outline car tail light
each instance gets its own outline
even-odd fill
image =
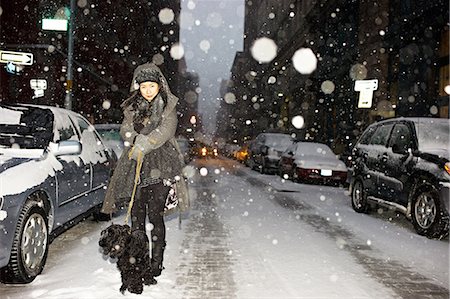
[[[297,172],[298,176],[302,178],[306,178],[313,174],[318,174],[318,170],[314,169],[311,169],[297,168]]]
[[[449,175],[450,175],[450,162],[447,162],[444,166],[444,168]]]

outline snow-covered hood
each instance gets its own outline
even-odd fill
[[[327,157],[305,156],[301,156],[299,157],[295,157],[295,164],[300,167],[307,169],[328,169],[336,171],[347,171],[347,168],[343,162],[339,160]]]
[[[4,172],[6,170],[14,167],[23,163],[29,162],[29,161],[34,159],[29,158],[14,158],[10,157],[4,158],[1,156],[0,157],[0,174]]]
[[[422,150],[423,153],[428,153],[434,155],[438,157],[448,159],[446,160],[450,161],[450,151],[446,150],[447,149],[431,148],[427,148]]]
[[[55,175],[57,170],[62,170],[62,164],[51,154],[43,155],[43,150],[32,150],[30,151],[24,151],[21,155],[29,157],[21,157],[19,152],[13,156],[5,154],[0,154],[0,196],[19,194],[33,187],[40,185],[49,177]]]

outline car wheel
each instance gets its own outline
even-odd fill
[[[418,234],[423,235],[429,238],[436,238],[440,239],[446,237],[449,233],[449,214],[440,206],[439,194],[436,188],[431,185],[426,185],[419,187],[413,198],[412,207],[412,220],[414,227]]]
[[[262,165],[258,166],[258,170],[261,174],[265,174],[266,172],[265,163],[263,159],[261,162],[261,164]]]
[[[34,280],[42,271],[45,264],[48,252],[48,244],[49,240],[48,223],[47,217],[45,212],[36,201],[28,201],[24,206],[19,216],[13,242],[9,264],[1,271],[2,282],[11,283],[28,283]]]
[[[369,206],[367,202],[367,195],[362,182],[360,179],[355,180],[355,181],[353,185],[351,194],[352,206],[355,211],[359,213],[367,213],[369,210]]]

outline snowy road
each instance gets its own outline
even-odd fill
[[[0,285],[0,298],[240,298],[449,298],[449,240],[431,240],[417,235],[408,221],[392,212],[379,211],[369,215],[356,214],[352,209],[346,190],[330,187],[295,184],[272,175],[261,175],[230,160],[203,160],[193,164],[196,168],[191,179],[192,209],[183,221],[181,231],[178,227],[178,219],[173,216],[167,219],[167,248],[164,264],[166,268],[155,286],[146,287],[141,296],[127,293],[124,297],[119,293],[120,277],[114,265],[103,259],[97,245],[99,233],[109,223],[98,223],[88,220],[67,231],[51,244],[48,261],[43,273],[32,284],[15,286]],[[198,169],[204,167],[209,171],[205,176],[200,175]],[[118,215],[113,221],[122,222],[125,215]]]

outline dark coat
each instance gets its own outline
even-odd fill
[[[121,126],[120,133],[126,145],[130,145],[123,152],[117,164],[107,190],[101,211],[107,214],[115,212],[122,206],[127,205],[131,197],[134,185],[136,166],[136,161],[129,159],[128,155],[134,141],[139,134],[135,131],[133,122],[135,113],[129,105],[124,110],[124,118]],[[162,80],[161,85],[167,95],[167,103],[162,113],[161,120],[157,128],[140,137],[145,137],[146,142],[144,152],[145,153],[158,149],[167,142],[171,143],[171,147],[175,148],[179,160],[175,163],[184,163],[184,158],[174,137],[177,126],[177,122],[176,105],[179,99],[171,93],[166,80],[156,65],[152,64],[145,64],[138,67],[135,72],[134,78],[141,68],[153,68],[157,70],[161,73]],[[176,182],[177,194],[179,201],[178,210],[182,212],[187,211],[190,205],[186,181],[181,172],[179,175],[181,179]],[[145,133],[145,123],[143,123],[144,129],[140,131]],[[145,156],[143,163],[146,163]]]

